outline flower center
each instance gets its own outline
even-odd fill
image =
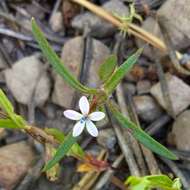
[[[85,116],[80,119],[80,123],[84,123],[86,121],[87,117]]]

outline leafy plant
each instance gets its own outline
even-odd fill
[[[127,118],[122,115],[114,104],[110,102],[109,98],[110,96],[126,74],[128,72],[132,69],[133,66],[137,61],[143,49],[139,49],[136,53],[131,56],[120,66],[116,69],[116,59],[114,55],[110,56],[100,68],[99,73],[100,78],[103,82],[103,86],[98,89],[94,89],[87,87],[83,85],[67,70],[62,62],[52,49],[45,38],[43,34],[37,25],[34,19],[32,19],[32,30],[35,37],[41,49],[51,65],[63,78],[69,85],[77,90],[82,93],[92,96],[91,108],[99,108],[103,104],[107,104],[113,115],[123,127],[128,128],[132,131],[133,136],[143,144],[154,152],[161,155],[174,160],[178,158],[175,155],[162,145],[156,141],[133,123]],[[44,172],[52,167],[58,162],[68,153],[72,146],[78,140],[70,134],[68,134],[64,141],[61,144],[57,150],[56,154],[52,160],[48,162],[44,169]],[[106,71],[106,68],[110,68]]]
[[[126,117],[121,114],[116,103],[112,100],[110,100],[110,96],[126,74],[132,69],[133,65],[137,62],[142,50],[140,49],[126,60],[123,64],[118,67],[116,66],[117,60],[115,56],[111,55],[101,66],[99,72],[99,76],[103,84],[98,89],[90,88],[80,83],[70,72],[65,66],[50,46],[44,36],[34,19],[32,19],[32,31],[41,49],[51,65],[60,76],[72,87],[79,92],[90,96],[89,117],[101,116],[106,115],[99,112],[91,112],[97,109],[102,109],[104,105],[106,105],[115,118],[124,128],[128,129],[137,140],[154,152],[169,159],[178,159],[175,155],[166,148],[143,131]],[[2,111],[1,115],[0,124],[0,128],[18,129],[24,131],[40,142],[44,144],[49,152],[50,158],[42,171],[52,171],[48,174],[52,179],[56,177],[56,173],[59,161],[65,156],[72,156],[80,160],[87,161],[91,168],[97,168],[97,166],[102,165],[106,168],[108,163],[101,163],[101,161],[97,161],[89,156],[88,157],[77,142],[77,138],[73,136],[70,132],[66,135],[60,131],[55,129],[47,129],[43,130],[33,126],[31,126],[20,116],[15,113],[12,105],[1,89],[0,91],[0,107]],[[83,116],[80,115],[81,120],[89,122],[83,113]],[[92,120],[97,121],[96,118],[91,118]],[[99,164],[93,166],[94,162]],[[77,114],[74,110],[71,112]]]
[[[130,176],[126,181],[125,183],[128,187],[129,185],[130,190],[150,190],[156,188],[161,188],[163,190],[181,190],[182,185],[181,184],[179,178],[177,178],[172,181],[168,176],[164,175],[153,175],[149,176],[141,177]]]

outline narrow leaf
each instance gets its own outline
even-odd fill
[[[165,147],[155,140],[141,129],[141,128],[138,127],[132,122],[127,118],[122,115],[112,101],[109,101],[108,105],[113,115],[121,125],[125,128],[129,129],[133,136],[140,142],[145,146],[154,152],[160,155],[172,160],[176,160],[177,158],[174,154]]]
[[[110,76],[111,76],[114,71],[116,67],[117,61],[117,57],[114,55],[112,55],[108,57],[103,64],[102,63],[99,69],[99,73],[98,73],[101,80],[104,81],[108,80]]]
[[[73,134],[68,134],[70,135],[67,135],[64,141],[58,148],[55,154],[55,155],[52,160],[49,161],[45,166],[43,170],[44,172],[48,170],[58,163],[68,152],[74,144],[75,142],[76,144],[76,138],[71,135]]]
[[[16,125],[15,124],[12,120],[8,119],[0,119],[0,128],[7,128],[11,129],[20,128]]]
[[[69,156],[78,157],[76,158],[81,158],[81,159],[83,158],[85,154],[81,146],[77,143],[73,144],[73,145],[67,153],[66,155]],[[64,133],[58,129],[54,128],[46,128],[45,131],[49,134],[51,135],[61,143],[64,141],[65,137]]]
[[[133,66],[137,61],[142,51],[142,49],[139,49],[136,53],[131,56],[119,67],[117,69],[115,72],[110,78],[104,85],[104,89],[106,90],[108,94],[111,94],[114,90],[116,87],[124,77],[128,71],[129,72],[132,68]]]
[[[56,71],[57,73],[61,75],[64,79],[70,86],[83,93],[91,94],[95,94],[97,90],[92,88],[89,88],[83,85],[75,78],[73,76],[69,71],[64,65],[60,59],[50,46],[48,42],[45,38],[44,35],[36,23],[34,19],[32,19],[32,30],[33,34],[39,45],[45,56]]]
[[[6,96],[2,90],[0,88],[0,104],[1,110],[2,108],[4,112],[5,111],[9,116],[14,113],[14,111],[13,107],[11,103]]]
[[[16,126],[17,124],[17,129],[18,127],[21,128],[25,128],[26,124],[25,120],[20,116],[14,113],[14,111],[13,107],[11,103],[6,96],[2,90],[0,88],[0,108],[9,116],[13,123],[14,122]]]

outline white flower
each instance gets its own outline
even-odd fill
[[[73,110],[68,110],[64,111],[64,116],[72,120],[77,120],[78,122],[74,125],[73,132],[73,136],[76,137],[80,135],[86,126],[87,131],[93,136],[96,137],[98,136],[98,131],[95,125],[92,121],[97,121],[102,120],[105,116],[105,114],[104,113],[99,111],[95,112],[93,112],[89,114],[90,108],[90,106],[88,100],[85,96],[82,96],[79,101],[79,106],[81,113],[77,112]]]

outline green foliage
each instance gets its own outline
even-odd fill
[[[15,123],[10,119],[0,119],[0,128],[4,128],[13,129],[18,128],[16,124],[15,126]]]
[[[67,154],[71,148],[76,142],[77,139],[70,134],[68,134],[65,138],[64,140],[58,148],[52,160],[51,160],[47,163],[43,169],[44,172],[50,169],[54,166],[66,155],[67,155]]]
[[[145,146],[154,152],[169,159],[176,160],[177,158],[174,154],[162,145],[156,141],[150,136],[132,122],[129,119],[122,115],[112,101],[109,101],[108,106],[113,115],[121,125],[125,128],[129,129],[132,135],[140,142]]]
[[[14,113],[14,111],[13,107],[11,103],[6,96],[2,90],[0,88],[0,108],[7,114],[7,118],[5,119],[0,119],[0,127],[3,128],[17,128],[24,129],[26,126],[26,121],[20,116]]]
[[[48,42],[45,38],[44,35],[36,23],[34,19],[32,19],[32,30],[33,34],[39,45],[41,49],[45,56],[58,74],[63,77],[63,78],[70,86],[79,91],[82,93],[91,94],[96,94],[97,90],[95,89],[89,88],[83,85],[75,78],[73,76],[64,65],[63,63],[57,55],[50,46]]]
[[[69,156],[71,156],[79,158],[83,158],[85,154],[83,150],[79,144],[77,143],[75,143],[67,153],[66,155]],[[61,143],[63,143],[65,139],[65,136],[63,132],[55,128],[46,128],[45,130],[47,133],[51,135]]]
[[[114,55],[112,55],[108,57],[103,64],[102,63],[99,69],[99,73],[98,73],[101,80],[104,82],[109,79],[110,75],[111,76],[115,69],[117,64],[117,57]]]
[[[131,176],[126,180],[125,184],[129,186],[130,188],[130,190],[150,190],[156,188],[161,188],[163,190],[181,190],[181,186],[182,186],[180,182],[179,178],[177,178],[172,181],[168,176],[164,175],[149,175],[151,176],[139,177]]]
[[[142,51],[140,48],[136,53],[131,56],[120,66],[116,69],[116,63],[117,61],[115,56],[110,56],[101,66],[99,72],[100,79],[104,82],[102,90],[97,89],[89,88],[81,84],[69,71],[64,65],[60,59],[53,50],[48,43],[40,29],[37,25],[34,19],[32,19],[32,30],[35,37],[41,49],[46,57],[57,73],[61,75],[66,82],[72,87],[78,91],[86,94],[93,95],[93,98],[97,99],[97,102],[105,103],[108,99],[110,94],[114,91],[117,86],[128,72],[132,69],[133,66],[137,61]],[[127,118],[122,115],[118,110],[116,106],[108,101],[108,106],[114,116],[122,126],[129,129],[134,137],[141,142],[141,143],[154,152],[165,157],[173,160],[177,159],[175,155],[166,148],[156,141],[133,123]],[[44,172],[48,170],[57,164],[64,156],[69,155],[80,157],[84,157],[84,152],[80,146],[76,143],[76,139],[70,133],[65,137],[60,131],[53,130],[49,130],[49,133],[62,144],[58,148],[52,160],[49,161],[44,168]],[[8,104],[6,104],[9,114],[11,115],[13,108]],[[135,13],[133,7],[131,7],[131,11],[132,17],[135,17]],[[2,124],[6,122],[9,121],[2,121]],[[14,120],[16,118],[12,116]],[[102,101],[99,100],[102,99]]]
[[[115,89],[117,86],[121,81],[123,79],[127,72],[129,72],[137,61],[139,57],[142,52],[142,49],[139,49],[136,53],[131,56],[119,67],[117,69],[114,73],[104,85],[104,88],[107,93],[107,94],[111,94]]]

